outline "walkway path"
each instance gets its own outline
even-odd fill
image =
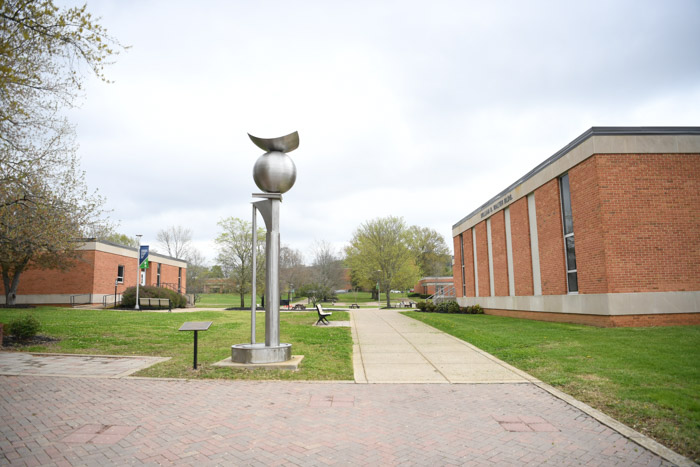
[[[467,343],[420,322],[407,317],[395,310],[361,309],[351,311],[354,348],[354,372],[356,382],[386,383],[526,383],[529,376],[487,353]]]

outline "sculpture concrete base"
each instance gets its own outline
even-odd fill
[[[281,343],[277,346],[267,346],[263,343],[257,344],[240,344],[232,345],[232,354],[231,361],[236,363],[249,364],[259,364],[285,362],[291,359],[291,344],[287,343]]]
[[[259,369],[268,370],[275,370],[298,371],[300,364],[304,357],[303,355],[292,355],[291,359],[287,361],[274,363],[260,363],[256,364],[250,363],[248,364],[232,362],[231,358],[227,358],[211,365],[215,367],[222,367],[234,369],[238,369],[255,370]]]

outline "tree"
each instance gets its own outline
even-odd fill
[[[0,185],[0,266],[6,298],[6,304],[13,306],[21,275],[29,266],[50,269],[69,269],[80,255],[76,247],[88,228],[100,222],[104,200],[95,193],[89,193],[84,182],[84,173],[77,169],[77,160],[71,152],[66,159],[69,165],[49,167],[37,174],[25,176],[20,180],[11,178]],[[13,170],[0,162],[0,171]]]
[[[343,284],[344,274],[343,261],[328,242],[324,241],[316,241],[312,246],[313,261],[310,270],[311,279],[310,288],[314,293],[313,301],[315,302],[314,298],[325,300],[335,296],[335,291]]]
[[[103,231],[102,206],[105,201],[94,193],[89,193],[84,182],[84,174],[79,170],[73,129],[59,111],[74,106],[82,86],[84,65],[100,79],[107,81],[102,69],[110,57],[119,53],[111,48],[118,45],[83,7],[58,10],[51,0],[5,0],[0,3],[0,263],[7,304],[13,304],[21,273],[29,266],[44,268],[68,268],[77,256],[75,240],[94,231]]]
[[[419,272],[410,249],[410,233],[403,219],[398,217],[391,216],[365,222],[355,231],[349,245],[346,249],[346,262],[351,269],[353,278],[365,287],[371,287],[378,282],[381,290],[386,293],[386,306],[390,307],[390,290],[397,288],[407,288],[414,284],[419,277]]]
[[[280,287],[289,293],[293,289],[297,289],[308,282],[308,272],[306,267],[303,262],[303,256],[300,251],[287,246],[280,247]]]
[[[95,76],[107,82],[103,67],[110,63],[110,58],[118,54],[122,47],[92,16],[87,10],[87,6],[61,9],[55,6],[52,0],[5,0],[0,3],[0,139],[18,149],[24,149],[26,141],[32,139],[34,132],[46,133],[47,128],[53,130],[61,120],[57,113],[59,109],[73,106],[82,88],[85,65]]]
[[[100,239],[121,245],[136,248],[138,248],[139,243],[138,239],[119,233],[113,232],[106,235],[100,236],[96,236]],[[90,235],[91,237],[94,235]]]
[[[452,275],[451,260],[451,254],[443,236],[433,229],[422,227],[414,226],[409,229],[410,234],[409,247],[411,250],[422,277],[441,276]]]
[[[215,240],[219,251],[217,259],[226,275],[232,279],[234,292],[240,295],[241,308],[245,307],[244,296],[251,290],[252,268],[252,223],[233,217],[229,217],[217,222],[222,231]],[[264,281],[260,280],[264,272],[265,258],[264,254],[265,234],[263,228],[258,228],[257,235],[257,250],[256,255],[258,292],[262,293]]]
[[[171,226],[166,229],[162,229],[157,232],[157,240],[169,256],[182,259],[187,259],[191,249],[192,234],[191,230],[180,226]]]
[[[209,274],[208,274],[210,278],[225,278],[224,273],[221,266],[219,265],[213,265],[209,270]]]
[[[199,250],[193,248],[190,250],[187,261],[187,279],[186,290],[188,294],[192,294],[195,304],[199,301],[200,297],[204,290],[204,286],[207,278],[209,278],[209,269],[205,264],[205,259]]]

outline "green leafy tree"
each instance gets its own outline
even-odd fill
[[[390,289],[406,289],[415,283],[420,275],[410,248],[411,235],[403,219],[398,217],[390,216],[365,222],[355,231],[349,245],[346,249],[346,262],[351,269],[353,279],[363,286],[369,288],[378,282],[381,290],[386,293],[386,306],[390,307]]]
[[[209,274],[208,274],[210,278],[225,278],[224,273],[221,266],[219,265],[213,265],[209,270]]]
[[[112,233],[102,236],[101,239],[104,240],[121,245],[129,247],[138,248],[138,239],[121,233],[112,232]]]
[[[234,293],[239,294],[241,308],[245,307],[244,300],[245,294],[251,291],[252,268],[252,223],[237,218],[230,217],[219,221],[218,225],[222,230],[215,240],[218,250],[217,260],[220,264],[226,276],[232,280]],[[261,228],[257,229],[257,250],[256,254],[257,268],[256,276],[258,285],[257,292],[262,294],[264,286],[263,280],[265,260],[264,250],[265,240],[265,231]]]
[[[451,259],[451,254],[443,236],[433,229],[414,226],[409,229],[410,235],[409,247],[413,255],[422,277],[448,276],[452,276]]]

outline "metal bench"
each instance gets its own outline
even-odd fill
[[[332,312],[328,311],[323,311],[322,305],[318,304],[317,303],[316,307],[319,318],[317,321],[315,325],[317,325],[321,323],[328,325],[330,323],[329,322],[326,317],[332,315]]]
[[[139,298],[139,306],[142,307],[146,306],[147,307],[152,308],[156,306],[160,309],[164,306],[170,311],[172,311],[170,299],[166,298]]]

